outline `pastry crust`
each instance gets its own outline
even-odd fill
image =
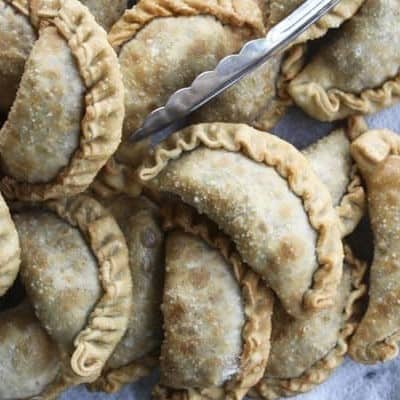
[[[127,331],[108,361],[100,378],[90,388],[111,393],[118,391],[124,384],[131,383],[149,374],[159,364],[159,351],[162,341],[162,319],[161,308],[164,278],[164,233],[161,226],[158,209],[154,204],[144,197],[134,199],[122,195],[101,200],[102,204],[108,209],[115,218],[125,236],[127,242],[129,254],[129,261],[133,286],[133,311],[130,317]]]
[[[6,197],[20,200],[41,201],[79,193],[85,190],[97,173],[116,149],[120,141],[124,110],[123,103],[123,86],[117,58],[107,40],[106,34],[97,24],[86,8],[76,0],[67,0],[62,2],[55,0],[6,0],[6,2],[30,19],[31,23],[39,33],[38,47],[41,36],[51,33],[64,40],[75,60],[85,90],[83,113],[77,147],[70,158],[68,164],[62,167],[56,176],[49,181],[41,182],[36,178],[24,181],[9,174],[1,180],[0,186]],[[38,128],[34,122],[42,124],[46,121],[58,122],[57,115],[52,114],[52,108],[48,110],[47,120],[34,114],[36,111],[26,98],[30,94],[25,91],[30,80],[35,81],[35,75],[25,73],[22,80],[26,83],[17,94],[17,98],[10,113],[8,120],[1,130],[2,139],[0,145],[2,154],[7,152],[8,146],[23,145],[29,143],[28,138],[24,136],[16,137],[13,132],[22,116],[31,113],[32,130],[28,134]],[[51,131],[52,127],[50,122],[42,131]],[[19,130],[19,135],[24,132]]]
[[[230,0],[226,1],[208,0],[141,0],[116,23],[109,33],[110,42],[118,53],[125,85],[125,95],[126,115],[123,131],[123,140],[115,156],[118,162],[135,168],[144,158],[148,149],[141,143],[130,143],[127,139],[128,135],[138,129],[148,114],[156,108],[164,104],[173,92],[190,84],[200,73],[214,68],[223,57],[237,52],[249,40],[264,36],[265,30],[261,12],[254,0]],[[276,95],[276,84],[279,73],[281,57],[277,56],[191,116],[191,123],[200,122],[245,122],[266,130],[274,126],[287,107],[279,102]],[[104,169],[99,177],[105,186],[113,187],[129,180],[129,169],[116,169],[111,166]],[[124,186],[118,185],[117,189],[124,191]],[[118,179],[114,172],[118,172],[122,175]],[[179,64],[179,71],[174,67]]]
[[[118,19],[123,13],[126,10],[128,2],[127,0],[80,0],[83,4],[87,6],[92,13],[103,28],[108,31],[111,27]]]
[[[400,170],[400,139],[398,135],[388,130],[374,130],[366,133],[359,137],[352,145],[352,153],[366,182],[369,204],[369,211],[374,239],[374,259],[371,268],[368,309],[350,344],[350,354],[353,359],[359,362],[368,364],[390,360],[398,355],[398,342],[400,338],[399,300],[400,298],[398,252],[399,244]]]
[[[271,345],[272,346],[270,360],[264,377],[251,393],[251,397],[262,398],[268,400],[298,395],[309,391],[326,380],[343,361],[348,349],[348,342],[358,325],[361,318],[361,306],[367,292],[367,287],[363,282],[367,268],[365,263],[360,261],[354,257],[349,247],[345,246],[345,263],[346,267],[335,307],[331,310],[327,310],[307,321],[296,321],[287,316],[282,320],[283,314],[279,315],[280,320],[272,320],[282,324],[281,329],[274,330],[273,326]],[[325,329],[337,329],[337,335],[333,347],[329,347],[331,342],[325,338],[330,337],[332,332],[323,333]],[[319,355],[325,348],[329,349],[321,359]],[[283,347],[275,354],[274,342],[279,347]],[[304,360],[301,356],[300,346],[304,346]],[[318,338],[323,340],[325,344],[318,344]],[[284,353],[286,340],[287,354]],[[314,338],[304,337],[313,334]],[[280,374],[289,376],[280,377]],[[284,360],[281,364],[279,360]]]
[[[21,258],[21,253],[19,240],[17,231],[11,217],[8,207],[0,193],[0,297],[4,295],[9,288],[13,285],[19,271]]]
[[[40,206],[55,213],[62,220],[79,230],[94,256],[99,268],[99,278],[102,289],[102,293],[95,306],[87,317],[86,325],[74,339],[72,347],[57,342],[63,359],[63,373],[55,384],[63,384],[64,388],[69,385],[85,382],[90,382],[98,378],[104,365],[125,333],[131,313],[132,301],[132,283],[128,263],[128,252],[124,237],[117,224],[110,214],[97,202],[88,196],[81,195],[73,198],[49,201]],[[25,276],[24,280],[26,288],[35,306],[39,306],[41,282],[33,286],[29,281],[29,276]],[[49,387],[46,396],[50,396],[55,387]],[[55,332],[50,326],[46,325],[51,336]],[[19,205],[20,211],[26,210],[27,205]],[[26,264],[25,257],[29,257],[29,248],[23,258]],[[41,318],[40,311],[37,316]]]
[[[302,151],[304,155],[311,163],[316,173],[327,187],[332,197],[333,202],[342,225],[342,236],[344,237],[352,233],[365,213],[366,209],[366,198],[364,189],[362,185],[360,176],[351,156],[350,149],[351,142],[345,129],[338,129]]]
[[[291,145],[274,136],[253,129],[245,125],[233,124],[200,124],[178,132],[157,147],[154,152],[138,170],[138,178],[156,192],[174,194],[210,217],[232,238],[244,260],[267,280],[290,314],[298,317],[332,305],[341,276],[343,252],[339,227],[340,223],[332,205],[332,200],[326,188],[318,179],[307,160]],[[273,243],[267,240],[268,232],[276,237]],[[280,191],[275,196],[263,187]],[[297,242],[302,251],[298,253],[293,247]],[[279,198],[279,205],[275,202],[274,198]],[[290,232],[283,229],[290,226]],[[293,254],[287,259],[286,253]],[[307,248],[312,256],[307,256]],[[245,193],[252,193],[251,198]]]
[[[228,264],[232,266],[235,277],[240,285],[243,301],[245,317],[245,324],[242,330],[242,338],[243,342],[240,360],[239,372],[234,375],[221,387],[214,387],[198,389],[178,390],[159,385],[156,389],[154,394],[156,399],[172,399],[176,400],[203,399],[242,399],[250,388],[260,379],[267,363],[270,346],[271,319],[273,303],[273,297],[272,293],[263,282],[260,277],[248,268],[242,261],[231,241],[219,231],[217,227],[206,218],[198,215],[194,210],[182,204],[174,204],[163,209],[164,227],[167,231],[179,229],[201,239],[212,248],[217,249]]]
[[[305,68],[290,84],[288,88],[289,93],[297,104],[314,118],[325,121],[331,121],[344,118],[353,114],[369,114],[391,105],[399,100],[400,92],[399,77],[400,63],[396,43],[396,38],[400,32],[398,28],[400,17],[398,11],[400,5],[398,0],[366,0],[359,12],[336,32],[332,32],[327,42]]]

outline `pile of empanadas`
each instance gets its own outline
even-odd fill
[[[400,21],[399,0],[343,0],[285,51],[192,115],[190,125],[161,142],[154,150],[127,140],[131,132],[140,127],[148,113],[163,104],[174,91],[189,84],[200,73],[214,67],[222,57],[236,52],[248,41],[262,36],[303,1],[297,0],[141,0],[129,10],[125,1],[31,0],[0,0],[0,400],[55,399],[66,389],[85,383],[90,390],[113,393],[159,369],[159,381],[153,389],[154,400],[209,400],[274,399],[308,392],[327,379],[348,355],[360,363],[384,362],[397,356],[400,331],[400,136],[388,130],[370,130],[362,116],[393,104],[400,99],[400,57],[396,45]],[[339,121],[334,132],[302,151],[268,132],[293,103],[318,120]],[[363,260],[352,246],[357,240],[357,227],[364,216],[371,228],[373,260]]]

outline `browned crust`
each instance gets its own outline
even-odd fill
[[[279,85],[281,95],[286,98],[288,97],[287,90],[287,84],[300,72],[304,65],[305,57],[307,51],[307,47],[305,44],[309,41],[323,37],[330,29],[339,27],[347,20],[354,16],[365,1],[366,0],[342,0],[338,5],[333,8],[330,12],[313,25],[293,43],[291,48],[286,52],[284,61],[282,62],[281,75]]]
[[[168,164],[172,160],[177,159],[185,152],[192,151],[201,146],[233,152],[240,152],[245,156],[255,161],[275,169],[279,175],[287,181],[289,187],[302,201],[311,225],[318,234],[316,253],[318,258],[319,267],[314,274],[313,285],[304,295],[304,308],[311,310],[326,308],[333,304],[337,288],[341,279],[343,250],[338,227],[340,223],[332,205],[331,197],[324,186],[319,181],[308,162],[300,152],[288,143],[270,134],[258,131],[246,125],[216,123],[195,125],[178,132],[159,145],[138,170],[138,176],[144,183],[156,177]]]
[[[86,89],[85,101],[86,111],[81,124],[82,130],[79,147],[72,157],[68,166],[64,167],[52,182],[40,184],[32,184],[25,182],[19,182],[11,177],[4,177],[0,183],[0,187],[6,197],[13,199],[32,201],[39,201],[77,194],[84,191],[93,180],[97,173],[115,151],[120,144],[124,111],[123,86],[117,58],[107,40],[106,34],[83,5],[76,0],[5,0],[11,5],[28,17],[37,29],[50,25],[55,27],[60,35],[66,40],[77,62],[80,73]]]
[[[345,262],[351,267],[352,285],[352,290],[343,313],[345,324],[339,333],[336,346],[322,359],[317,362],[299,377],[291,379],[267,378],[263,378],[259,384],[252,390],[251,397],[261,398],[267,400],[273,400],[282,397],[288,397],[298,395],[309,391],[326,380],[337,367],[341,365],[348,350],[348,342],[350,338],[355,331],[361,319],[360,306],[360,300],[364,298],[367,292],[367,286],[363,283],[367,267],[366,263],[355,258],[350,248],[345,245]]]
[[[108,36],[109,41],[114,48],[117,49],[130,40],[146,25],[157,18],[180,16],[212,15],[224,24],[247,28],[261,35],[265,32],[261,11],[255,2],[254,7],[249,7],[240,0],[156,0],[141,0],[133,8],[126,11],[119,21],[117,21],[111,29]]]
[[[4,295],[9,288],[11,287],[15,280],[19,271],[21,257],[20,259],[21,253],[18,235],[16,228],[10,214],[8,207],[0,193],[0,297]]]
[[[171,204],[162,209],[165,230],[181,229],[200,238],[213,248],[217,249],[233,269],[234,276],[240,284],[243,300],[246,321],[242,331],[243,349],[240,361],[240,372],[236,375],[222,387],[199,390],[194,388],[186,391],[178,391],[159,385],[155,390],[154,395],[156,399],[164,400],[171,399],[177,400],[204,399],[214,400],[219,399],[242,399],[251,387],[255,385],[262,376],[266,366],[270,349],[271,319],[274,299],[273,294],[260,277],[244,264],[230,239],[218,230],[217,226],[205,217],[200,215],[193,209],[183,204]]]

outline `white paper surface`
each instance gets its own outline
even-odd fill
[[[337,370],[329,380],[311,392],[294,398],[298,400],[400,400],[400,358],[389,363],[372,366],[363,366],[348,360]],[[291,109],[288,114],[284,117],[275,129],[276,134],[300,148],[307,146],[330,132],[334,125],[319,123],[307,117],[297,109]],[[84,387],[75,388],[66,392],[60,399],[65,400],[150,400],[151,387],[157,380],[156,374],[153,376],[138,383],[126,386],[122,391],[112,396],[99,393],[90,393]],[[367,118],[370,128],[388,128],[400,133],[400,105],[399,105]]]

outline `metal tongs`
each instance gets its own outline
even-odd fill
[[[186,121],[191,114],[227,89],[295,41],[297,37],[334,7],[341,0],[307,0],[287,17],[269,31],[266,37],[254,40],[247,43],[238,54],[231,55],[221,60],[214,70],[202,73],[194,80],[191,86],[179,90],[172,95],[164,106],[155,110],[149,114],[140,128],[129,137],[130,141],[135,142],[148,139],[150,145],[154,145],[186,125]]]

